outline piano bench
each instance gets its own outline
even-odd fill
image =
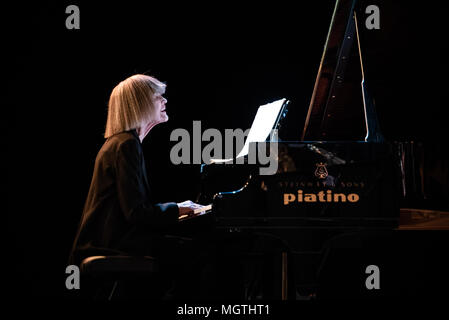
[[[84,259],[80,265],[82,287],[87,287],[86,292],[89,298],[97,300],[105,300],[133,298],[158,298],[162,295],[162,291],[157,289],[161,288],[158,280],[159,270],[159,266],[155,258],[148,256],[133,256],[116,255],[112,256],[91,256]]]

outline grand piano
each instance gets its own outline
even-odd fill
[[[278,145],[278,169],[273,175],[261,175],[259,164],[250,164],[246,159],[243,164],[204,164],[201,168],[201,191],[196,200],[202,204],[213,204],[211,212],[198,218],[213,224],[214,228],[246,242],[240,246],[247,248],[247,242],[262,241],[257,252],[276,252],[273,256],[271,284],[259,285],[259,290],[245,290],[247,299],[267,298],[284,299],[309,299],[317,296],[321,298],[337,294],[358,295],[376,295],[374,291],[368,292],[364,286],[364,270],[360,267],[369,262],[390,265],[394,254],[392,242],[399,224],[400,214],[399,201],[404,190],[404,177],[401,173],[400,153],[397,144],[387,141],[382,134],[373,99],[369,93],[369,83],[365,76],[363,60],[363,45],[359,32],[362,25],[357,18],[357,4],[355,0],[337,0],[335,5],[304,125],[293,123],[297,130],[297,140],[282,140],[286,125],[291,125],[286,107],[274,129],[278,131],[277,140],[267,140]],[[342,279],[349,269],[342,266],[338,276],[334,266],[333,273],[329,273],[329,264],[335,247],[342,247],[346,255],[336,259],[354,259],[354,251],[347,251],[348,248],[358,248],[356,256],[360,258],[356,265],[361,268],[352,271],[358,277],[352,282],[348,280],[334,292],[336,286],[328,285],[338,277]],[[262,142],[255,142],[251,150],[256,150]],[[382,294],[396,294],[393,289]],[[288,108],[297,107],[292,100]],[[362,279],[362,284],[356,282]]]
[[[247,217],[268,219],[275,218],[297,219],[300,224],[321,223],[337,224],[351,220],[356,224],[378,224],[390,226],[397,226],[398,210],[396,199],[399,174],[392,145],[385,141],[380,129],[373,100],[369,94],[364,76],[362,56],[355,11],[356,1],[347,1],[341,0],[336,2],[318,71],[305,123],[302,130],[297,123],[288,123],[298,128],[298,141],[282,141],[283,126],[288,115],[287,111],[282,111],[282,117],[273,129],[278,130],[280,139],[271,142],[278,142],[278,171],[272,176],[261,176],[257,174],[258,165],[221,164],[203,165],[201,169],[201,193],[197,200],[201,203],[207,203],[213,200],[217,218],[221,220]],[[304,194],[313,194],[330,190],[334,193],[356,194],[360,197],[357,203],[339,203],[319,201],[312,203],[293,201],[287,205],[283,203],[283,194],[297,194],[298,190],[302,190]],[[318,170],[323,170],[325,175],[317,175]],[[331,222],[325,218],[332,218]]]

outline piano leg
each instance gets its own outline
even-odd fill
[[[282,261],[282,271],[281,269],[282,275],[282,286],[281,299],[283,300],[287,300],[288,298],[288,259],[287,252],[283,252],[281,253]]]

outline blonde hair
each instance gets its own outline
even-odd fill
[[[153,117],[154,113],[153,96],[156,94],[165,94],[166,85],[155,78],[147,75],[137,74],[128,78],[121,82],[113,89],[109,99],[108,108],[108,112],[106,126],[104,137],[107,138],[119,132],[126,131],[140,127],[144,121],[150,121]]]

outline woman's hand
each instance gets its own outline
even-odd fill
[[[177,203],[179,210],[179,216],[185,216],[185,215],[189,216],[194,214],[194,210],[197,206],[195,203],[189,200],[179,203]]]

